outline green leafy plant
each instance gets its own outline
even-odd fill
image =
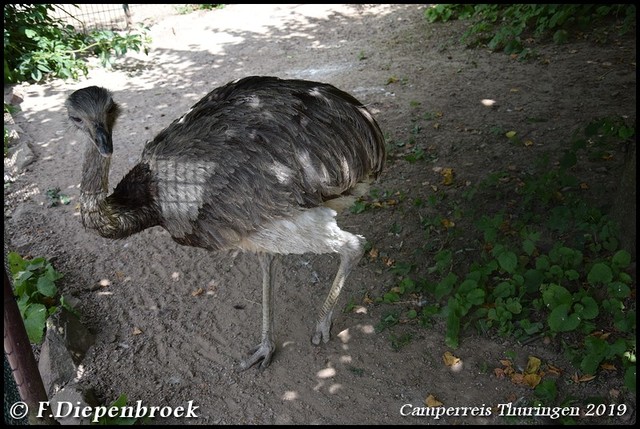
[[[46,319],[57,310],[56,301],[57,292],[56,281],[62,278],[62,274],[55,270],[52,264],[44,258],[40,257],[25,261],[17,252],[9,252],[8,257],[9,266],[14,282],[14,291],[19,309],[23,319],[27,333],[31,342],[38,344],[43,340]]]
[[[425,16],[429,22],[436,22],[438,21],[445,22],[456,19],[467,19],[473,16],[475,11],[473,5],[457,4],[437,4],[430,7],[425,10]]]
[[[186,14],[191,13],[197,10],[208,10],[221,9],[225,7],[225,4],[187,4],[185,5],[176,6],[176,11],[180,14]]]
[[[401,192],[399,191],[395,193],[387,192],[389,191],[382,192],[376,188],[370,190],[369,195],[362,196],[356,200],[350,208],[351,213],[359,214],[371,209],[388,207],[396,205],[399,200],[403,200],[406,196]]]
[[[399,323],[399,316],[398,312],[389,312],[382,316],[381,320],[375,327],[375,332],[381,332]]]
[[[535,387],[534,392],[535,398],[530,405],[536,407],[555,406],[558,402],[558,389],[556,380],[550,379],[544,379]],[[564,416],[560,415],[555,421],[563,425],[575,425],[576,423],[574,416]],[[570,398],[561,402],[559,406],[565,408],[574,405],[576,399]]]
[[[525,59],[532,55],[527,38],[551,37],[555,43],[565,43],[575,31],[590,29],[608,19],[621,20],[620,33],[623,34],[635,28],[635,5],[629,4],[600,5],[590,4],[512,4],[508,5],[490,4],[439,4],[425,9],[425,17],[430,22],[445,22],[456,19],[471,19],[472,23],[462,37],[463,42],[473,45],[484,44],[489,48],[496,51],[503,51],[508,54],[518,54],[520,59]]]
[[[393,329],[397,323],[415,323],[430,327],[432,318],[441,318],[446,322],[445,341],[449,347],[457,347],[465,329],[474,327],[486,335],[510,336],[520,341],[543,335],[559,341],[579,373],[595,375],[603,364],[615,362],[623,367],[625,386],[635,392],[636,311],[632,293],[633,280],[630,274],[631,258],[628,252],[618,249],[616,226],[609,218],[585,199],[586,194],[573,174],[573,167],[586,159],[598,161],[606,158],[589,156],[593,151],[610,150],[613,145],[627,142],[635,133],[635,129],[619,117],[594,120],[575,136],[557,162],[553,163],[548,156],[541,158],[533,170],[520,174],[515,196],[510,184],[512,173],[494,173],[465,196],[472,204],[480,198],[497,202],[509,198],[514,204],[497,204],[498,212],[484,214],[475,221],[478,254],[461,270],[460,252],[447,247],[434,251],[430,259],[433,265],[424,267],[414,262],[398,261],[388,270],[399,276],[395,285],[375,300],[395,307],[393,312],[384,315],[376,330]],[[447,200],[431,195],[428,205],[411,203],[413,211],[423,209],[455,211],[445,205]],[[441,226],[438,214],[420,219],[426,234]],[[540,388],[540,395],[550,397],[554,386],[548,384]],[[510,193],[501,191],[506,185],[511,187]],[[404,313],[399,307],[411,303]],[[420,308],[414,302],[430,303]],[[402,234],[403,228],[393,228]],[[395,343],[401,344],[396,334]]]
[[[350,366],[348,366],[348,370],[355,375],[359,377],[362,377],[364,374],[364,369],[356,367]]]
[[[398,336],[394,334],[390,334],[391,346],[394,351],[398,351],[407,345],[411,343],[412,339],[412,335],[409,333],[404,333]]]
[[[139,421],[143,421],[147,419],[146,417],[123,417],[118,414],[116,417],[111,417],[107,415],[100,417],[96,423],[98,425],[133,425]],[[127,406],[128,399],[126,394],[121,394],[116,400],[109,405],[108,409],[115,408],[121,409]]]
[[[368,209],[369,205],[366,201],[360,200],[358,200],[354,202],[355,203],[351,206],[350,210],[352,213],[359,214],[364,212]]]
[[[60,205],[60,204],[67,205],[71,202],[70,197],[65,194],[61,193],[60,188],[55,188],[49,189],[45,192],[49,201],[48,207],[54,207]]]
[[[123,55],[129,50],[148,52],[150,39],[145,29],[141,28],[134,32],[123,34],[110,31],[94,31],[88,34],[77,32],[73,26],[64,23],[50,15],[55,6],[49,4],[5,4],[4,9],[4,74],[5,84],[30,80],[38,82],[48,77],[77,79],[82,72],[85,76],[88,72],[86,57],[93,55],[98,56],[104,66],[110,65],[113,57]]]

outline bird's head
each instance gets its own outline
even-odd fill
[[[68,98],[65,104],[67,108],[69,120],[72,125],[87,135],[102,156],[108,157],[113,153],[112,134],[113,127],[120,111],[118,104],[113,101],[111,92],[104,88],[95,86],[90,86],[73,92]]]

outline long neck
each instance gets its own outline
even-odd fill
[[[146,198],[131,198],[130,194],[140,190],[149,194],[148,189],[149,181],[144,173],[128,174],[118,186],[112,195],[108,196],[108,179],[111,157],[102,157],[90,141],[86,149],[83,166],[81,186],[81,214],[84,227],[94,230],[103,237],[116,239],[126,237],[158,224],[157,210],[150,195]],[[145,168],[147,166],[136,166],[132,172]],[[124,183],[129,178],[133,178],[134,183]]]
[[[93,145],[90,142],[86,147],[83,166],[81,186],[80,188],[83,198],[82,204],[90,203],[87,199],[94,199],[94,201],[100,201],[104,199],[108,191],[108,179],[111,157],[102,157]]]

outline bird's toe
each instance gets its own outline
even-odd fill
[[[321,342],[326,343],[330,340],[330,330],[331,326],[330,322],[326,323],[319,322],[316,327],[316,330],[312,338],[312,343],[315,345],[320,345]]]
[[[262,343],[252,351],[252,355],[247,359],[242,361],[239,366],[239,370],[242,371],[246,370],[259,362],[261,362],[260,366],[261,370],[267,368],[270,364],[274,353],[276,348],[274,342],[266,341]]]

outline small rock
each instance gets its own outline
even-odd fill
[[[61,308],[47,320],[47,330],[41,351],[38,367],[42,377],[45,389],[49,397],[56,393],[69,383],[76,379],[79,365],[89,348],[94,343],[95,338],[81,323],[76,316],[64,308]]]
[[[91,390],[84,390],[76,382],[72,382],[63,388],[50,399],[50,409],[56,412],[58,409],[63,413],[55,419],[62,425],[90,425],[93,417],[74,417],[74,412],[66,413],[69,409],[69,403],[74,410],[79,409],[84,409],[87,407],[94,408],[99,404]]]
[[[35,155],[26,141],[19,138],[13,139],[14,142],[10,148],[9,148],[7,156],[4,161],[5,175],[9,172],[13,177],[25,170],[25,168],[35,160]]]

